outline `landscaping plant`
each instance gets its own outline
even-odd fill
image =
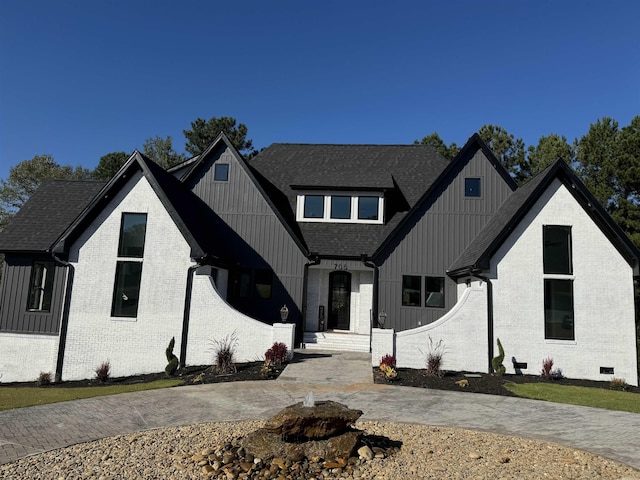
[[[492,360],[492,367],[494,371],[495,375],[501,376],[505,374],[506,370],[503,364],[504,356],[505,358],[505,353],[502,345],[498,337],[497,342],[499,352],[498,356],[494,357]]]
[[[397,372],[395,368],[396,366],[396,360],[395,356],[387,354],[388,355],[383,356],[379,364],[379,368],[388,380],[393,379],[397,377]]]
[[[286,362],[289,358],[289,352],[287,347],[285,343],[279,342],[275,342],[265,353],[265,363],[269,362],[269,363],[274,365],[279,366]]]
[[[426,357],[426,366],[425,375],[433,377],[441,377],[445,374],[442,368],[442,362],[445,351],[445,348],[442,339],[434,344],[433,340],[429,335],[429,350]]]
[[[52,380],[52,376],[51,372],[40,372],[40,373],[37,380],[37,385],[40,386],[45,386],[50,385]]]
[[[543,360],[543,367],[541,371],[541,377],[548,379],[560,379],[563,377],[562,370],[558,368],[553,369],[554,362],[552,358],[549,357]]]
[[[614,390],[625,391],[626,391],[629,386],[624,378],[619,378],[613,377],[610,382],[610,388]]]
[[[165,369],[165,373],[169,376],[173,376],[178,368],[178,358],[173,354],[173,350],[175,345],[175,337],[172,337],[169,343],[168,347],[165,351],[166,356],[168,363]]]
[[[101,363],[100,366],[95,369],[95,373],[97,378],[102,382],[106,382],[109,378],[110,374],[110,362],[111,361],[107,360]]]
[[[235,352],[237,348],[238,340],[236,333],[234,332],[233,334],[225,336],[222,340],[212,340],[214,355],[214,369],[219,374],[228,374],[235,373],[237,370],[235,363]]]

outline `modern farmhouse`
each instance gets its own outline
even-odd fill
[[[422,368],[430,345],[439,342],[446,347],[443,368],[489,373],[498,338],[505,349],[507,372],[539,373],[543,359],[551,356],[567,377],[608,380],[614,376],[638,385],[633,278],[639,277],[640,253],[561,159],[518,188],[478,135],[473,135],[451,163],[427,145],[331,145],[275,144],[246,161],[222,133],[202,154],[166,171],[136,151],[109,183],[54,181],[44,183],[0,234],[0,250],[5,256],[0,294],[0,382],[35,380],[41,370],[54,372],[57,380],[89,378],[100,363],[109,359],[114,376],[161,371],[166,363],[164,349],[174,336],[181,364],[207,364],[212,362],[211,343],[233,334],[238,338],[238,359],[258,360],[275,341],[312,348],[371,352],[374,366],[384,354],[395,354],[400,367]],[[283,323],[280,310],[287,305],[288,319]]]

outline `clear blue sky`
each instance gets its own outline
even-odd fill
[[[570,142],[586,133],[590,124],[604,116],[614,117],[623,126],[640,113],[640,2],[633,0],[614,1],[376,1],[174,1],[0,0],[0,178],[8,177],[9,167],[38,154],[51,153],[58,163],[94,168],[102,154],[140,149],[146,137],[171,135],[177,151],[185,149],[183,132],[196,117],[231,116],[246,125],[257,149],[275,142],[338,143],[410,143],[436,130],[446,142],[462,143],[484,124],[498,124],[531,146],[544,134],[564,134]]]

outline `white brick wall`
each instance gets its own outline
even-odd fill
[[[623,378],[630,384],[638,385],[636,359],[634,301],[632,269],[564,186],[557,179],[538,201],[491,260],[492,269],[488,276],[493,284],[494,339],[500,338],[505,351],[504,365],[509,373],[514,373],[512,358],[519,362],[527,362],[528,368],[522,373],[537,375],[541,372],[542,360],[550,356],[567,377],[608,381],[613,376],[600,374],[600,367],[614,367],[614,377]],[[398,367],[424,368],[424,359],[429,350],[429,337],[435,342],[442,340],[446,350],[443,360],[443,369],[488,372],[486,283],[474,280],[468,288],[462,278],[458,287],[459,301],[449,313],[434,323],[396,334],[395,349]],[[572,226],[573,275],[564,278],[573,278],[574,301],[575,341],[545,340],[544,319],[543,228],[544,224]],[[381,356],[390,352],[388,332],[374,329],[372,343],[372,364],[377,365]],[[495,356],[499,350],[494,343]]]
[[[407,368],[425,368],[426,357],[430,351],[430,338],[434,347],[440,340],[444,349],[442,368],[448,370],[459,370],[485,372],[488,370],[487,331],[486,283],[475,280],[469,287],[462,285],[463,292],[459,292],[457,304],[444,316],[430,324],[413,329],[396,333],[395,355],[398,367]],[[384,340],[375,338],[383,331],[386,335],[387,330],[373,329],[373,344],[386,346]],[[372,363],[380,362],[378,357],[390,352],[377,351],[372,357]]]
[[[0,337],[0,382],[4,383],[13,382],[35,381],[41,372],[50,372],[53,380],[56,365],[58,341],[59,337],[54,335],[39,335],[2,333]]]
[[[556,180],[530,211],[492,260],[492,265],[498,265],[492,272],[494,291],[495,338],[500,338],[505,350],[505,368],[513,373],[512,356],[519,362],[528,362],[528,369],[522,373],[539,374],[544,358],[551,357],[567,377],[601,380],[609,380],[612,375],[600,375],[600,367],[614,367],[616,377],[625,378],[628,383],[637,385],[637,379],[632,269],[575,200],[565,186]],[[545,340],[544,323],[543,225],[571,225],[573,264],[574,275],[559,278],[573,278],[575,341]]]
[[[194,275],[193,289],[186,364],[193,365],[213,364],[214,341],[221,341],[235,334],[238,340],[235,353],[237,361],[255,361],[264,359],[264,354],[276,341],[285,343],[291,352],[294,344],[294,324],[277,324],[272,327],[249,317],[232,308],[219,294],[210,277],[202,275]]]

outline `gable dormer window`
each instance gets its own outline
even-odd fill
[[[354,223],[365,223],[382,224],[384,220],[384,196],[382,192],[368,192],[364,194],[357,192],[333,192],[320,195],[314,192],[297,194],[297,202],[296,221],[301,222]]]
[[[224,182],[228,181],[229,175],[229,164],[219,163],[221,164],[215,164],[214,169],[214,181],[219,181]]]

